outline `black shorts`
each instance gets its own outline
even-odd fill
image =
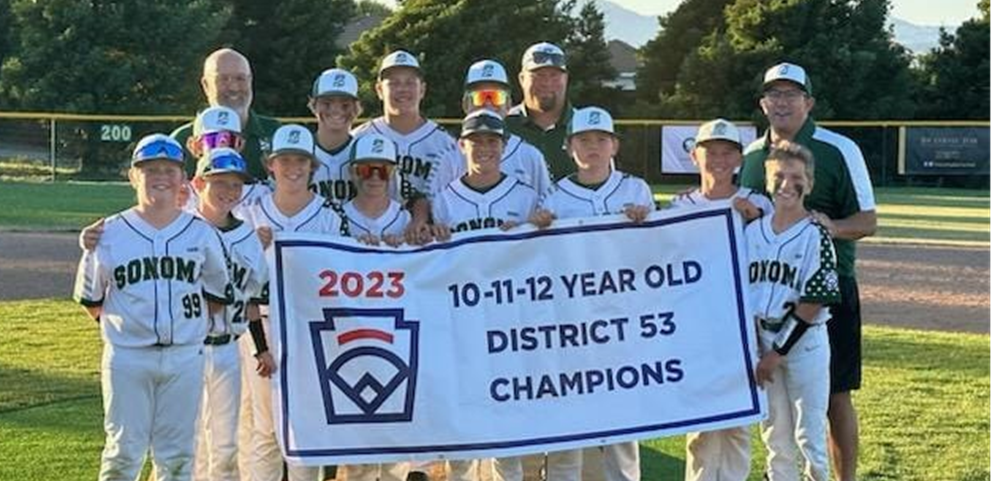
[[[827,325],[831,352],[830,377],[831,381],[831,393],[837,393],[860,389],[861,383],[861,323],[859,294],[855,277],[840,276],[839,283],[841,303],[829,306],[832,317]]]

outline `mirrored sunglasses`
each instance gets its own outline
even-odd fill
[[[532,63],[538,65],[549,65],[559,67],[564,67],[566,63],[564,55],[555,52],[536,51],[532,53]]]
[[[184,158],[183,151],[178,145],[170,142],[159,140],[150,143],[140,148],[133,156],[133,161],[137,162],[142,161],[160,159],[167,159],[183,163]]]
[[[492,90],[480,90],[467,92],[467,96],[470,100],[471,105],[476,108],[489,104],[495,107],[502,107],[508,104],[509,100],[509,95],[507,91],[498,89]]]
[[[240,173],[245,173],[247,170],[246,162],[240,156],[229,154],[224,155],[214,156],[210,159],[210,172],[223,171],[234,171]]]
[[[201,135],[201,144],[206,149],[212,149],[224,147],[228,147],[240,151],[242,148],[245,140],[237,133],[229,131],[218,131]]]
[[[387,181],[393,173],[394,166],[386,164],[360,163],[353,166],[353,170],[358,177],[365,180],[372,178],[375,174],[381,179]]]

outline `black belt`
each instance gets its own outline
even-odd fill
[[[229,344],[229,343],[238,339],[239,335],[224,334],[220,335],[209,336],[205,338],[204,343],[206,345],[218,346],[225,345]]]

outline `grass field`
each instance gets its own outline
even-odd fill
[[[910,331],[868,326],[865,330],[865,387],[856,394],[862,429],[860,480],[980,481],[990,479],[988,458],[990,425],[989,414],[989,336]],[[63,300],[0,302],[0,319],[4,320],[4,334],[0,339],[0,456],[0,479],[17,479],[23,481],[92,479],[95,475],[103,442],[99,373],[100,342],[97,326],[86,319],[79,307]],[[683,437],[647,441],[643,445],[644,479],[651,481],[681,479],[683,470]],[[760,480],[761,448],[755,437],[753,480]]]
[[[878,202],[879,230],[868,242],[909,242],[977,246],[988,246],[990,241],[990,191],[953,189],[917,188],[877,188],[876,193]],[[0,230],[76,230],[98,218],[125,208],[133,203],[134,195],[127,183],[60,183],[0,182],[0,203],[4,208],[0,213]],[[682,186],[662,185],[653,187],[657,200],[666,204],[675,192],[686,189]]]

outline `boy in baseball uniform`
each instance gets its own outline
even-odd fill
[[[104,343],[101,380],[104,404],[106,442],[99,475],[100,480],[136,480],[149,450],[160,480],[191,480],[196,424],[203,389],[204,343],[210,316],[229,303],[229,279],[224,247],[218,232],[205,221],[180,209],[179,196],[185,182],[183,149],[175,140],[158,133],[142,138],[133,153],[129,178],[137,194],[137,205],[107,219],[94,249],[85,251],[80,261],[73,297],[85,307],[89,315],[100,324]]]
[[[641,222],[656,207],[648,184],[640,178],[612,169],[613,159],[619,148],[619,140],[615,134],[611,115],[599,106],[577,109],[568,125],[567,134],[567,149],[577,165],[578,171],[558,181],[531,220],[539,228],[547,227],[555,218],[572,218],[619,214],[624,214],[633,222]],[[603,447],[605,479],[609,481],[634,481],[640,479],[639,448],[637,442],[626,442]],[[582,468],[582,450],[567,450],[547,454],[547,480],[552,481],[579,481]]]
[[[497,114],[503,119],[507,116],[511,101],[511,87],[503,65],[493,60],[481,60],[471,65],[467,72],[462,106],[465,113],[470,114],[485,109]],[[516,178],[541,194],[547,192],[551,184],[551,177],[544,157],[540,150],[519,136],[507,131],[505,135],[505,143],[501,158],[501,171]]]
[[[426,86],[418,59],[409,52],[399,50],[388,55],[382,60],[375,89],[383,104],[383,116],[371,120],[352,131],[357,136],[366,133],[373,132],[383,135],[395,143],[398,154],[398,169],[400,177],[399,193],[412,215],[412,221],[406,233],[409,243],[424,243],[431,240],[431,198],[461,174],[462,159],[454,139],[442,126],[421,116],[420,105],[426,92]]]
[[[308,106],[317,121],[317,128],[315,132],[315,156],[319,164],[312,177],[310,189],[340,206],[356,196],[357,189],[350,176],[349,169],[350,155],[354,139],[350,132],[355,121],[362,113],[362,107],[358,97],[358,84],[354,74],[342,69],[329,69],[322,72],[315,80],[309,97]]]
[[[331,202],[309,190],[310,176],[319,165],[314,155],[314,140],[309,130],[299,125],[284,125],[273,134],[273,150],[265,162],[274,183],[274,192],[261,198],[248,209],[247,221],[256,229],[265,249],[271,249],[274,231],[310,232],[336,236],[341,234],[341,217],[331,206]],[[255,481],[281,481],[283,474],[283,461],[274,430],[270,379],[255,375],[250,383],[253,410],[252,463],[250,478]],[[288,479],[292,481],[316,481],[321,468],[287,465]],[[259,302],[264,331],[269,339],[268,311],[268,284]],[[279,352],[272,352],[273,357],[278,358]]]
[[[739,187],[734,183],[734,174],[741,164],[743,147],[738,128],[732,123],[724,119],[717,119],[701,125],[697,133],[691,155],[699,170],[701,179],[699,188],[675,196],[671,202],[670,208],[702,209],[727,206],[731,205],[743,218],[744,224],[773,211],[773,205],[765,195],[747,188]],[[750,472],[750,457],[751,437],[749,425],[713,431],[689,433],[687,437],[685,476],[685,481],[746,481]]]
[[[830,354],[826,322],[831,318],[827,304],[838,302],[840,296],[836,271],[836,257],[831,236],[804,208],[805,197],[812,191],[815,169],[811,151],[798,144],[783,141],[772,148],[765,162],[767,188],[773,199],[774,212],[747,226],[746,237],[749,260],[749,292],[759,331],[761,355],[756,371],[758,383],[766,388],[770,414],[762,424],[762,437],[768,450],[766,475],[772,481],[799,480],[797,453],[802,455],[802,474],[807,480],[824,481],[829,479],[827,443],[827,414],[830,390],[829,370]]]
[[[233,297],[232,304],[210,318],[205,345],[204,395],[200,417],[194,479],[232,481],[240,480],[237,460],[239,449],[239,423],[242,404],[242,365],[253,366],[259,375],[268,376],[276,367],[263,338],[258,308],[251,300],[260,296],[262,287],[268,281],[268,271],[260,241],[251,226],[232,215],[232,209],[239,205],[245,181],[251,180],[245,161],[236,151],[223,147],[214,149],[199,161],[192,184],[199,200],[197,215],[219,230],[227,252]],[[238,341],[248,330],[254,335]],[[247,402],[244,409],[252,409]]]

